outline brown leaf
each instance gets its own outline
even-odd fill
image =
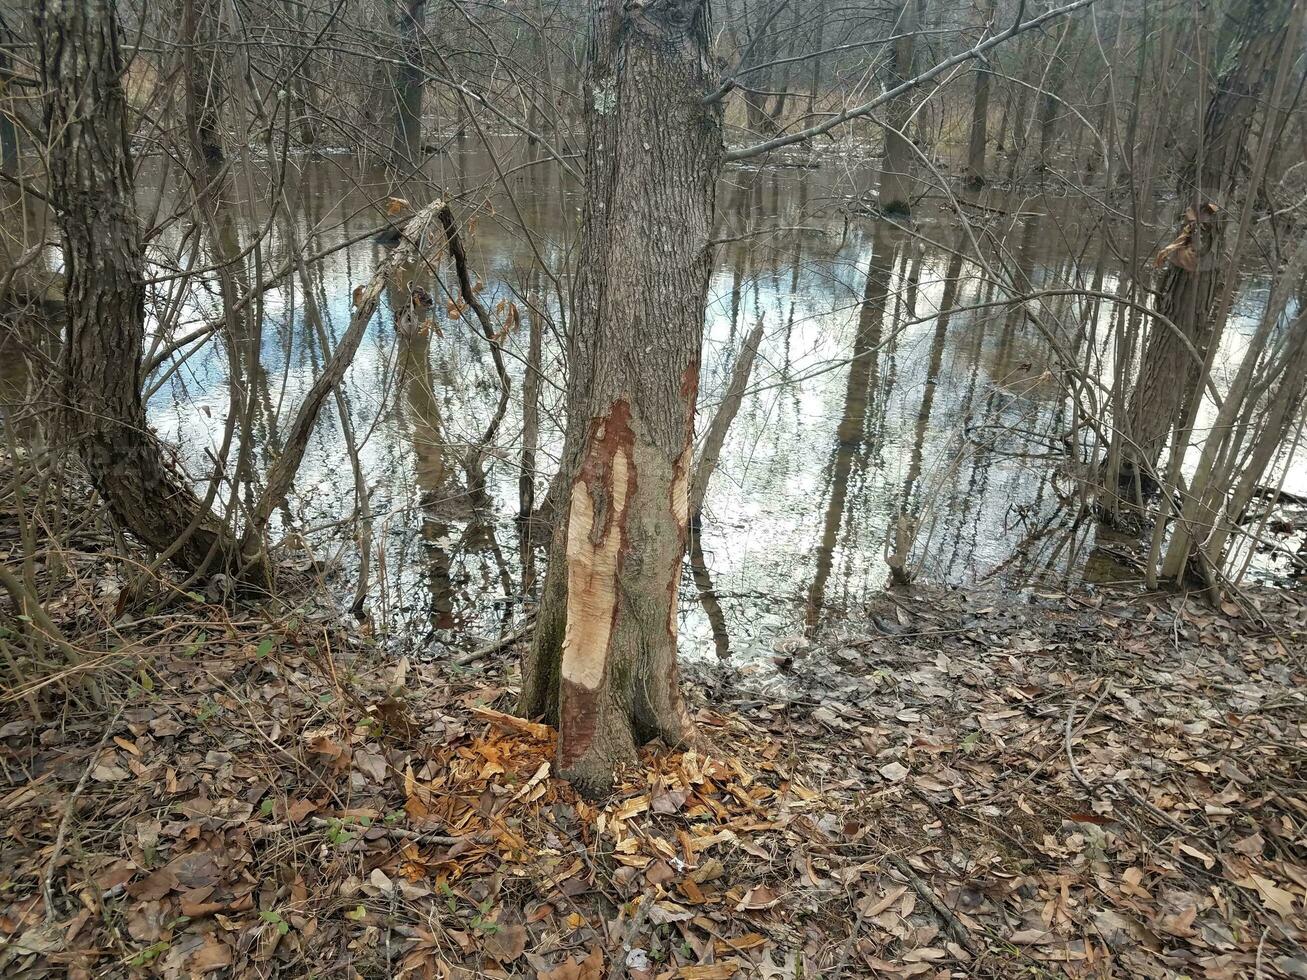
[[[601,980],[603,972],[604,960],[602,948],[596,945],[584,960],[569,960],[551,970],[536,972],[536,980]]]
[[[753,932],[737,937],[723,937],[715,939],[713,945],[715,956],[725,956],[733,952],[744,952],[764,945],[767,941],[766,937],[758,933]]]
[[[204,945],[191,956],[187,964],[192,972],[203,973],[210,972],[230,966],[233,961],[232,948],[222,943],[212,942]]]
[[[706,965],[681,967],[675,975],[678,980],[729,980],[739,972],[742,965],[740,959],[732,958],[718,963]]]
[[[1054,938],[1052,934],[1046,930],[1038,929],[1024,929],[1013,933],[1008,940],[1015,945],[1040,945],[1052,942]]]
[[[1257,874],[1251,874],[1248,880],[1236,882],[1245,887],[1254,888],[1259,894],[1266,908],[1286,918],[1294,915],[1294,908],[1295,896],[1287,890],[1280,887],[1273,881]]]
[[[197,888],[214,884],[219,880],[221,873],[212,852],[205,850],[180,855],[167,865],[178,883],[187,888]]]
[[[759,885],[750,889],[736,907],[738,911],[766,909],[776,905],[780,901],[782,896],[778,890],[772,887],[764,885]]]
[[[313,812],[318,809],[317,804],[309,800],[297,800],[290,803],[287,809],[287,820],[292,824],[297,824],[303,821]]]
[[[648,865],[645,871],[646,880],[651,884],[662,885],[676,878],[676,873],[667,862],[660,859]]]
[[[169,868],[165,867],[157,870],[145,878],[127,886],[127,893],[133,897],[148,901],[156,901],[178,886],[178,879]]]
[[[484,941],[485,951],[495,959],[503,963],[510,962],[520,957],[524,953],[527,935],[525,927],[521,923],[511,925],[502,925],[495,931],[487,936]]]
[[[365,750],[360,748],[354,755],[354,768],[366,775],[375,783],[384,783],[387,769],[386,759],[383,755]]]

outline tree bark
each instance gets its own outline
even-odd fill
[[[964,182],[969,189],[978,190],[986,184],[986,155],[991,75],[986,62],[982,61],[975,67],[974,92],[967,161],[964,172]],[[986,0],[986,5],[979,15],[981,32],[986,31],[993,21],[997,0]]]
[[[35,7],[48,144],[49,197],[59,221],[65,263],[67,323],[63,360],[65,379],[64,426],[77,445],[92,482],[118,522],[152,548],[165,551],[191,570],[203,569],[216,555],[226,561],[236,557],[235,543],[209,511],[200,504],[180,471],[166,463],[163,449],[147,427],[142,393],[145,258],[133,196],[133,175],[117,18],[107,0],[55,0]]]
[[[0,171],[14,175],[18,172],[19,157],[18,128],[13,117],[9,113],[7,104],[11,101],[9,90],[13,75],[10,65],[10,57],[6,51],[0,51]]]
[[[212,44],[216,38],[215,13],[209,0],[182,0],[181,18],[185,80],[185,113],[190,141],[199,151],[205,164],[215,166],[223,163],[225,155],[221,139],[217,108],[222,95],[221,82],[216,69],[217,62],[211,50],[200,51],[199,46]]]
[[[420,49],[425,22],[426,6],[425,0],[395,0],[395,30],[398,37],[399,55],[401,64],[394,69],[394,126],[392,144],[395,168],[407,171],[416,168],[421,159],[423,83]]]
[[[562,536],[566,560],[550,562],[538,623],[554,635],[536,642],[524,668],[522,708],[558,720],[560,772],[586,793],[609,789],[616,767],[635,758],[636,746],[657,736],[673,747],[691,742],[694,729],[681,700],[676,659],[677,595],[687,532],[692,438],[710,260],[715,184],[722,160],[721,123],[717,105],[704,105],[710,62],[707,5],[701,0],[665,0],[637,9],[609,0],[594,11],[586,92],[588,201],[584,220],[571,369],[589,382],[569,385],[568,415],[581,429]],[[552,647],[562,627],[561,650]]]
[[[910,215],[914,185],[913,179],[915,151],[906,133],[912,110],[912,97],[905,93],[894,100],[889,109],[889,124],[885,131],[885,146],[879,190],[880,209],[884,214],[905,217]],[[917,0],[904,0],[895,32],[901,35],[894,43],[894,54],[888,87],[892,88],[913,77],[914,35],[916,28]]]

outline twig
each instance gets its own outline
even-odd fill
[[[1259,940],[1256,950],[1253,980],[1260,980],[1262,973],[1262,967],[1263,949],[1271,927],[1268,925],[1264,929]]]
[[[1077,780],[1088,792],[1093,793],[1093,788],[1080,771],[1074,757],[1072,744],[1075,710],[1079,700],[1078,696],[1072,702],[1067,714],[1064,737],[1064,745],[1066,754],[1071,771]],[[1112,689],[1111,681],[1107,680],[1104,688],[1087,713],[1080,727],[1082,731],[1089,723],[1096,710]]]
[[[903,875],[921,898],[930,904],[945,926],[946,930],[960,946],[973,956],[978,956],[979,952],[969,930],[943,902],[936,893],[915,871],[906,860],[896,854],[890,853],[883,858]]]
[[[454,261],[462,301],[468,305],[474,312],[490,349],[492,359],[500,384],[500,396],[494,414],[478,444],[479,449],[487,449],[495,437],[506,410],[510,395],[510,381],[504,364],[499,336],[496,332],[489,312],[478,296],[470,275],[466,253],[460,235],[457,222],[448,204],[442,204],[437,214],[444,231],[450,254]]]
[[[53,896],[53,880],[60,856],[64,847],[75,807],[76,801],[83,791],[98,757],[107,743],[126,704],[125,700],[120,705],[105,728],[98,743],[92,752],[83,773],[66,804],[53,847],[48,868],[44,877],[42,887],[44,904],[48,920],[53,920],[55,916]]]
[[[435,844],[452,845],[466,839],[465,837],[443,835],[432,832],[413,831],[400,828],[391,828],[373,825],[366,827],[351,825],[349,829],[356,829],[363,832],[419,844]],[[341,819],[333,819],[318,817],[309,817],[309,823],[316,828],[332,830],[346,826]]]
[[[864,910],[860,902],[855,922],[848,938],[843,945],[840,957],[831,975],[832,980],[837,980],[841,977],[852,947],[861,931],[864,918]]]
[[[652,889],[645,891],[642,895],[635,914],[627,928],[625,937],[614,954],[607,976],[607,980],[622,980],[626,963],[626,953],[630,950],[632,941],[636,939],[646,920],[654,900]]]
[[[535,620],[533,616],[515,630],[484,646],[460,655],[454,659],[453,663],[459,666],[467,666],[477,662],[522,639],[534,628]]]

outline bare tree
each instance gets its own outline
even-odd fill
[[[58,216],[66,271],[67,327],[64,350],[66,428],[78,447],[92,481],[119,523],[157,551],[169,553],[191,569],[203,569],[216,557],[228,563],[238,556],[234,537],[193,494],[184,475],[170,463],[146,424],[141,377],[145,311],[143,234],[136,214],[118,23],[108,0],[58,0],[35,9],[49,146],[49,198]]]

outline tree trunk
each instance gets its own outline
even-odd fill
[[[64,425],[77,445],[91,479],[117,521],[153,549],[168,551],[187,568],[202,569],[214,557],[235,558],[234,540],[195,497],[182,473],[166,464],[162,448],[148,429],[142,396],[145,258],[133,197],[133,179],[117,20],[106,0],[57,0],[37,6],[36,19],[48,145],[49,197],[59,221],[65,262],[67,329],[64,347],[65,399]]]
[[[1061,38],[1054,45],[1050,66],[1044,78],[1043,90],[1039,93],[1040,114],[1039,119],[1039,154],[1037,168],[1041,174],[1050,168],[1052,151],[1057,140],[1059,115],[1062,111],[1062,101],[1060,95],[1067,72],[1067,61],[1074,49],[1072,43],[1078,22],[1074,19],[1068,19]]]
[[[220,165],[224,159],[217,109],[221,94],[221,82],[216,69],[217,61],[212,50],[199,51],[199,45],[211,45],[217,36],[214,14],[209,0],[182,0],[182,32],[184,68],[186,79],[185,111],[190,141],[200,151],[205,165]]]
[[[523,595],[531,595],[535,588],[535,558],[531,523],[535,507],[535,484],[539,431],[540,378],[542,354],[542,315],[534,304],[529,303],[527,312],[529,337],[523,384],[522,431],[522,444],[520,460],[518,525],[520,530],[522,578],[521,590]],[[530,292],[533,300],[540,295],[534,287]]]
[[[395,30],[398,37],[400,65],[394,69],[394,99],[393,162],[397,169],[407,171],[416,168],[421,159],[422,135],[423,74],[421,67],[420,45],[423,38],[426,8],[425,0],[396,0],[395,15]]]
[[[1212,308],[1224,259],[1220,250],[1220,207],[1227,207],[1240,184],[1250,128],[1286,34],[1287,21],[1294,0],[1254,0],[1248,4],[1231,51],[1208,96],[1200,140],[1181,170],[1177,189],[1181,203],[1189,209],[1173,245],[1158,260],[1165,266],[1157,302],[1157,309],[1173,321],[1185,339],[1203,356],[1213,339]],[[1123,454],[1122,482],[1136,470],[1155,468],[1171,428],[1189,398],[1198,398],[1202,372],[1183,340],[1164,325],[1155,325],[1150,334],[1128,410],[1129,431],[1135,445]]]
[[[9,88],[13,75],[10,66],[10,57],[6,51],[0,50],[0,171],[14,175],[18,172],[19,156],[18,129],[13,117],[9,114],[7,105],[11,100]]]
[[[559,722],[559,771],[587,793],[610,788],[616,766],[634,759],[637,745],[658,736],[671,746],[689,743],[694,731],[681,700],[676,659],[677,593],[686,537],[692,437],[708,279],[715,184],[722,156],[719,110],[702,102],[710,63],[707,5],[700,0],[638,9],[610,0],[594,9],[586,97],[588,198],[584,223],[571,369],[583,381],[569,384],[568,415],[582,430],[574,460],[563,460],[572,476],[563,538],[566,560],[552,560],[548,569],[539,621],[553,635],[538,637],[524,670],[522,708]],[[553,647],[563,626],[561,650]]]
[[[986,182],[985,169],[991,74],[982,60],[975,68],[974,92],[967,161],[964,172],[964,180],[967,187],[974,190],[980,189]],[[986,0],[986,5],[980,14],[980,30],[984,32],[993,21],[997,0]]]
[[[888,114],[889,124],[885,131],[885,147],[879,189],[879,204],[883,214],[906,217],[910,214],[914,187],[912,174],[915,169],[915,150],[906,133],[912,111],[912,98],[905,93],[891,103]],[[917,6],[916,0],[904,0],[896,27],[896,33],[903,35],[895,41],[891,76],[886,87],[894,87],[912,77]]]
[[[801,125],[809,125],[815,113],[815,108],[818,100],[823,68],[823,60],[822,55],[818,53],[811,60],[811,68],[807,98],[806,113]],[[816,22],[812,44],[813,51],[820,52],[824,43],[826,12],[826,0],[816,0],[817,5]]]

